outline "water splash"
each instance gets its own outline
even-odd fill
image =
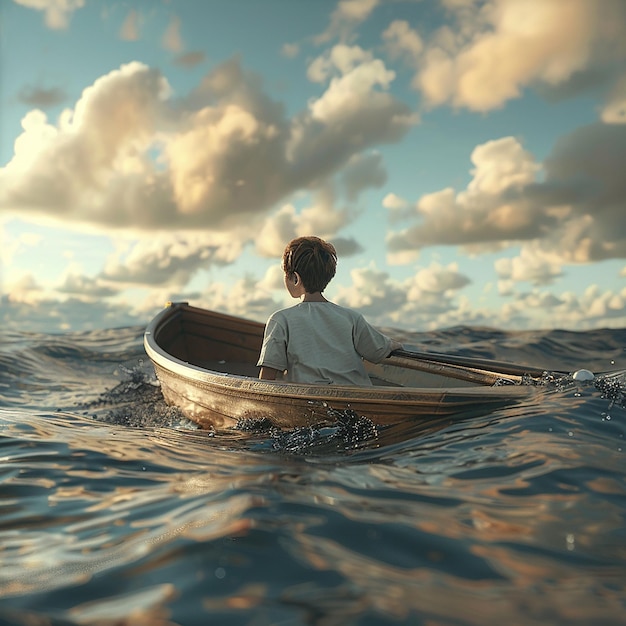
[[[602,398],[609,400],[609,410],[615,406],[622,408],[626,408],[626,372],[620,372],[620,373],[598,377],[594,382],[594,387],[600,391]]]
[[[365,445],[371,446],[378,438],[378,430],[376,426],[368,417],[358,415],[353,409],[338,410],[327,408],[327,415],[329,420],[323,425],[296,428],[292,430],[282,430],[277,427],[267,418],[246,418],[238,421],[236,429],[247,433],[267,435],[270,439],[272,450],[296,454],[306,454],[324,447],[332,447],[347,450],[357,449]]]
[[[111,424],[132,427],[157,427],[164,426],[178,428],[199,428],[187,419],[177,407],[169,406],[165,403],[160,389],[160,385],[153,372],[147,371],[144,366],[143,359],[138,364],[130,368],[120,364],[119,369],[125,378],[113,388],[104,392],[95,400],[78,407],[86,414],[90,414],[97,420]]]
[[[516,383],[509,379],[503,378],[499,378],[492,386],[508,386],[512,385],[525,386],[549,387],[557,389],[563,389],[573,381],[571,375],[545,370],[539,378],[530,374],[522,374],[520,382]]]

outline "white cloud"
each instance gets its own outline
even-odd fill
[[[519,97],[525,88],[538,84],[550,89],[559,89],[585,72],[602,66],[608,68],[626,58],[626,8],[622,0],[522,0],[491,0],[475,6],[471,3],[449,3],[448,8],[456,19],[452,26],[445,25],[428,40],[414,83],[421,91],[430,107],[447,103],[477,111],[485,111],[500,107],[508,100]]]
[[[140,37],[140,14],[135,10],[131,10],[128,14],[121,26],[119,33],[120,39],[128,41],[137,41]]]
[[[601,327],[618,327],[626,325],[626,287],[619,292],[609,290],[603,291],[596,285],[589,285],[581,295],[567,292],[558,295],[552,292],[534,290],[528,293],[518,295],[516,299],[503,307],[504,321],[510,320],[517,326],[522,325],[528,328],[539,328],[555,325],[555,319],[558,327],[577,330],[585,330]],[[547,325],[546,319],[551,320]]]
[[[499,280],[497,284],[498,290],[498,294],[501,296],[510,296],[515,293],[514,288],[515,284],[513,280],[509,279]]]
[[[319,191],[315,196],[313,203],[299,211],[291,204],[284,205],[277,211],[266,218],[256,238],[256,252],[261,256],[272,258],[281,258],[286,244],[294,238],[314,234],[324,239],[334,239],[337,232],[351,221],[352,215],[349,210],[336,208],[334,200],[334,196],[329,189]]]
[[[372,12],[379,4],[381,0],[340,0],[332,14],[331,13],[330,24],[324,32],[314,37],[314,43],[319,44],[326,43],[332,39],[338,38],[342,41],[348,40],[352,35],[355,28],[369,17]]]
[[[180,53],[184,48],[184,44],[180,33],[181,23],[179,16],[172,16],[163,36],[162,43],[164,48],[169,51],[175,53]]]
[[[335,299],[338,303],[359,310],[375,324],[397,324],[419,328],[433,321],[433,316],[444,314],[456,307],[456,293],[471,282],[469,278],[458,271],[458,266],[452,263],[445,267],[433,262],[429,267],[420,269],[415,275],[403,281],[392,279],[388,273],[377,269],[373,262],[369,266],[351,270],[351,283],[350,287],[338,286]]]
[[[459,290],[471,283],[470,279],[458,271],[458,267],[454,262],[445,267],[435,262],[428,267],[421,269],[414,276],[402,282],[402,288],[407,298],[402,306],[390,312],[389,317],[394,324],[409,325],[411,321],[416,328],[435,328],[440,323],[447,326],[461,308],[462,298],[459,294]],[[466,318],[463,323],[469,323]]]
[[[387,194],[383,199],[382,204],[383,207],[388,210],[387,216],[392,223],[408,219],[415,216],[416,207],[405,199],[392,192]]]
[[[354,269],[350,271],[351,281],[350,287],[338,286],[335,299],[338,304],[359,310],[364,315],[375,320],[400,307],[405,301],[406,295],[400,283],[391,279],[388,273],[377,269],[374,262],[367,267]]]
[[[304,208],[299,214],[296,220],[296,236],[305,236],[314,233],[318,236],[324,239],[330,239],[353,219],[353,215],[349,209],[343,209],[336,206],[334,194],[328,190],[321,190],[314,198],[315,202],[310,206]]]
[[[327,123],[337,119],[341,119],[363,110],[364,106],[363,99],[367,97],[370,101],[367,106],[372,109],[386,109],[394,99],[386,93],[395,77],[395,72],[388,70],[380,59],[372,59],[361,63],[354,67],[341,68],[342,76],[332,78],[328,89],[321,97],[310,104],[310,109],[314,119]]]
[[[495,195],[507,190],[524,187],[534,181],[541,166],[535,161],[533,156],[521,146],[518,140],[512,137],[506,137],[501,139],[489,141],[476,147],[472,153],[471,160],[476,167],[470,171],[473,177],[468,186],[468,193]]]
[[[395,75],[378,59],[370,59],[352,67],[349,63],[343,66],[344,73],[335,67],[339,74],[332,77],[328,89],[318,98],[310,101],[308,111],[294,118],[291,128],[291,139],[287,147],[287,157],[290,162],[306,169],[311,168],[326,175],[343,165],[354,155],[375,145],[395,142],[403,138],[417,121],[415,114],[404,104],[398,101],[387,91]]]
[[[386,257],[386,261],[388,265],[393,266],[411,265],[419,259],[421,253],[416,249],[400,249],[402,250],[389,251]]]
[[[63,112],[57,128],[47,123],[46,115],[36,110],[26,115],[22,123],[24,131],[16,140],[14,157],[0,172],[2,187],[0,194],[0,208],[12,207],[28,210],[38,210],[68,219],[99,221],[112,224],[124,219],[122,207],[103,202],[125,175],[132,179],[135,172],[126,172],[125,168],[140,161],[135,155],[139,150],[148,148],[159,104],[167,91],[167,83],[159,74],[138,63],[131,63],[100,79],[84,91],[74,110]]]
[[[238,237],[227,234],[196,233],[160,234],[135,241],[110,257],[98,278],[109,283],[117,283],[122,285],[153,286],[167,286],[181,289],[185,287],[197,271],[215,266],[222,266],[232,263],[241,253],[244,242],[251,236]]]
[[[558,275],[558,266],[568,263],[585,263],[598,260],[626,257],[626,222],[623,208],[626,202],[626,180],[623,174],[623,165],[626,161],[626,125],[609,125],[598,123],[575,130],[558,141],[541,168],[515,138],[504,138],[478,146],[472,153],[473,177],[465,190],[458,193],[449,188],[423,195],[418,202],[413,225],[388,235],[388,250],[393,255],[436,245],[458,245],[475,254],[493,252],[494,246],[503,247],[522,242],[533,242],[532,255],[529,247],[515,268],[500,265],[504,275],[524,275],[536,284]]]
[[[251,277],[246,277],[237,281],[227,288],[221,283],[212,283],[210,290],[205,291],[200,297],[199,305],[230,314],[265,322],[271,313],[284,306],[283,300],[275,300],[270,292],[258,288],[258,283]]]
[[[287,243],[296,237],[297,228],[296,221],[297,217],[296,208],[291,204],[286,204],[279,209],[265,220],[256,239],[256,252],[261,256],[269,258],[281,258],[284,249]]]
[[[382,36],[386,46],[387,51],[391,58],[405,58],[411,65],[416,65],[424,48],[424,44],[419,34],[410,27],[409,23],[403,20],[394,20],[383,33]]]
[[[248,209],[257,197],[253,170],[261,160],[261,151],[278,147],[278,131],[274,126],[263,123],[250,111],[236,104],[229,104],[223,109],[204,108],[195,114],[189,116],[189,127],[168,141],[166,152],[171,171],[173,189],[180,212],[191,216],[202,212],[205,206],[231,204],[238,196]],[[231,161],[238,161],[239,168],[232,168]]]
[[[383,199],[382,203],[383,207],[388,209],[392,211],[404,210],[410,207],[410,203],[403,198],[393,193],[388,193]]]
[[[378,156],[366,152],[376,145],[400,140],[414,122],[409,108],[384,91],[392,77],[379,60],[343,68],[348,70],[303,112],[288,120],[281,104],[270,99],[261,89],[259,78],[244,71],[234,59],[212,70],[197,89],[183,99],[173,100],[168,82],[158,71],[135,61],[100,78],[84,91],[73,110],[67,109],[54,126],[41,111],[31,111],[22,120],[23,132],[16,140],[14,157],[0,172],[0,210],[18,212],[24,220],[30,212],[76,224],[92,224],[113,228],[152,230],[164,228],[229,230],[238,226],[244,214],[252,223],[296,190],[325,188],[331,178],[342,175],[346,191],[354,198],[365,185],[359,169],[375,174],[369,184],[379,184],[385,176]]]
[[[609,317],[620,316],[626,315],[626,308],[624,295],[626,295],[626,290],[623,294],[615,293],[612,291],[601,292],[593,286],[585,292],[585,297],[589,299],[589,306],[588,313],[590,317],[605,319]]]
[[[5,284],[4,289],[4,293],[6,294],[8,303],[16,304],[37,305],[49,296],[31,273],[26,273]]]
[[[288,58],[295,58],[299,54],[300,50],[300,46],[295,43],[286,43],[282,46],[281,51],[282,55]]]
[[[44,12],[46,25],[52,29],[63,29],[67,28],[71,14],[76,10],[85,6],[85,0],[14,0],[14,2],[26,7]]]
[[[498,259],[494,264],[498,277],[502,280],[517,282],[526,281],[536,286],[542,286],[551,284],[562,275],[561,265],[554,258],[554,253],[550,254],[536,245],[528,244],[521,247],[519,256],[511,258],[505,257]]]
[[[418,202],[414,216],[421,221],[417,225],[391,234],[388,240],[389,249],[393,253],[439,244],[456,245],[498,242],[504,240],[527,239],[539,236],[543,226],[553,222],[549,217],[542,215],[540,208],[523,200],[518,191],[534,181],[538,166],[532,157],[514,137],[507,137],[477,146],[471,156],[473,177],[466,190],[457,194],[450,188],[424,195]]]
[[[407,296],[409,300],[419,301],[424,293],[442,294],[448,291],[458,290],[467,285],[471,282],[469,278],[459,272],[457,263],[452,263],[444,267],[437,263],[433,263],[427,268],[422,269],[416,273]]]
[[[285,290],[284,277],[284,273],[280,262],[277,263],[272,265],[267,269],[265,274],[257,286],[262,290],[265,291]]]
[[[332,16],[341,16],[342,19],[349,20],[356,22],[361,22],[367,18],[375,7],[379,4],[379,0],[340,0],[340,1],[336,9]]]
[[[65,277],[61,285],[57,287],[57,291],[63,294],[69,294],[74,296],[81,300],[92,301],[100,301],[104,298],[108,298],[118,294],[120,289],[111,286],[98,278],[94,278],[74,273],[68,273]]]
[[[313,60],[309,65],[307,69],[307,76],[310,81],[318,83],[324,83],[335,74],[345,75],[353,71],[356,67],[374,60],[372,53],[363,49],[358,46],[349,46],[345,44],[337,44],[322,55]]]

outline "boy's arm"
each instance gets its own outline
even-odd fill
[[[397,341],[392,339],[391,342],[391,349],[390,354],[395,350],[400,350],[404,349],[404,345]]]

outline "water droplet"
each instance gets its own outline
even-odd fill
[[[222,579],[225,577],[226,573],[224,568],[220,567],[218,567],[215,571],[215,577],[221,580]]]
[[[574,434],[572,431],[568,431],[568,436],[573,437],[573,433]]]
[[[569,532],[566,536],[566,542],[567,550],[571,551],[575,549],[575,535]]]

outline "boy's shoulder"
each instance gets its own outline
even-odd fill
[[[284,321],[291,319],[298,316],[300,312],[298,309],[298,305],[293,305],[279,309],[273,312],[269,317],[268,322],[271,321],[277,322]]]

